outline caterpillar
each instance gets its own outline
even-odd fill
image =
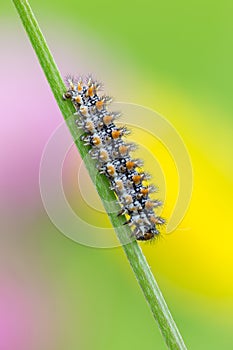
[[[108,107],[112,100],[109,96],[104,95],[100,96],[99,92],[102,87],[100,83],[96,82],[91,76],[84,80],[81,78],[76,79],[72,78],[67,78],[67,90],[63,95],[63,100],[71,100],[75,108],[76,125],[85,133],[80,137],[85,145],[90,146],[89,152],[91,157],[96,160],[97,168],[100,173],[105,175],[110,180],[110,187],[116,194],[121,210],[118,215],[126,215],[127,221],[124,223],[131,227],[133,237],[140,241],[147,241],[156,238],[160,235],[160,226],[165,223],[165,219],[156,214],[156,209],[163,204],[160,200],[151,198],[151,193],[156,192],[156,186],[147,184],[151,176],[142,170],[143,160],[132,158],[131,154],[136,148],[135,143],[127,143],[124,139],[131,132],[125,127],[117,127],[115,121],[120,117],[120,113],[110,111]]]

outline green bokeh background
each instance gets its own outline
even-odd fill
[[[232,193],[232,165],[233,57],[232,37],[233,33],[233,2],[224,0],[220,2],[204,1],[159,1],[97,1],[47,1],[31,0],[31,5],[51,48],[62,74],[72,73],[76,64],[79,73],[97,72],[97,77],[105,82],[109,90],[117,99],[141,104],[157,110],[171,122],[182,136],[188,148],[194,166],[194,190],[190,208],[181,226],[184,230],[178,230],[158,244],[142,246],[174,317],[189,349],[233,349],[232,325],[233,296],[232,275],[232,225],[231,221]],[[166,349],[165,345],[127,261],[121,249],[95,249],[82,246],[66,238],[55,228],[40,205],[26,226],[26,232],[17,247],[9,248],[9,255],[16,251],[22,262],[16,271],[32,284],[37,275],[42,285],[49,285],[48,290],[53,303],[48,318],[57,321],[48,337],[50,342],[46,349]],[[16,12],[10,1],[5,1],[0,4],[1,34],[7,36],[7,30],[16,31],[22,42],[27,40]],[[86,71],[82,72],[83,64],[86,56]]]

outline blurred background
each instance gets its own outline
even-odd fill
[[[111,3],[103,0],[83,2],[73,0],[61,1],[47,1],[31,0],[30,3],[60,70],[64,78],[67,74],[86,75],[90,73],[104,84],[104,91],[114,97],[115,101],[139,104],[156,111],[167,119],[182,138],[191,158],[194,176],[192,197],[188,211],[176,230],[154,244],[140,244],[189,349],[233,349],[232,329],[233,293],[232,272],[233,264],[232,243],[232,177],[233,77],[232,20],[233,2],[225,0],[220,2],[204,1],[159,1],[116,1]],[[0,350],[127,349],[167,349],[121,248],[99,249],[79,244],[68,238],[55,227],[48,216],[41,200],[39,184],[39,167],[44,147],[55,130],[62,123],[62,117],[13,5],[9,0],[0,3],[0,40],[1,50],[0,63],[1,88],[0,188],[1,192],[0,277]],[[179,190],[175,165],[164,146],[135,129],[132,134],[135,140],[146,139],[145,147],[160,166],[159,177],[149,155],[145,155],[148,170],[153,174],[165,200],[163,215],[170,218]],[[78,189],[77,170],[80,158],[75,149],[71,148],[64,162],[63,180],[66,197],[75,212],[94,226],[111,228],[104,213],[99,214],[81,198],[85,188]],[[94,187],[88,187],[89,200],[96,200]]]

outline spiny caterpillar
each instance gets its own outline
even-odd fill
[[[128,219],[125,223],[132,227],[132,234],[138,241],[147,241],[160,236],[159,226],[166,222],[162,217],[156,215],[155,210],[163,204],[160,200],[152,200],[149,195],[156,191],[156,187],[147,184],[150,176],[141,169],[143,162],[139,159],[132,158],[130,154],[137,147],[132,143],[126,143],[123,138],[130,132],[126,127],[117,127],[114,122],[121,114],[112,112],[107,108],[112,99],[105,95],[99,96],[98,92],[100,89],[101,85],[89,77],[85,82],[80,78],[76,80],[72,78],[68,78],[68,89],[63,95],[64,100],[70,99],[75,107],[77,119],[76,120],[77,127],[83,130],[84,134],[81,138],[85,145],[91,146],[89,153],[92,158],[96,160],[97,168],[100,173],[105,174],[110,181],[110,187],[115,193],[121,208],[119,215],[125,215]]]

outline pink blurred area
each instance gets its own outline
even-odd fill
[[[1,155],[0,161],[1,167],[0,177],[1,191],[1,198],[10,211],[14,208],[20,206],[27,201],[31,202],[37,200],[39,195],[38,173],[41,155],[47,139],[56,126],[60,123],[62,119],[52,95],[34,54],[28,42],[14,41],[14,45],[9,46],[7,42],[3,39],[1,43],[1,59],[0,72],[1,78],[0,93],[2,98],[1,107],[1,145],[0,149]]]
[[[10,277],[9,274],[1,278],[0,285],[0,350],[11,350],[15,349],[20,350],[37,350],[47,347],[50,341],[53,327],[49,321],[49,316],[51,309],[50,302],[48,296],[42,294],[41,286],[39,287],[38,283],[34,283],[17,279],[15,275]]]
[[[35,219],[42,208],[39,187],[39,167],[42,151],[47,140],[54,129],[62,120],[61,116],[34,54],[27,40],[19,40],[18,36],[9,33],[7,40],[3,35],[0,40],[1,50],[1,57],[0,74],[1,78],[0,93],[1,98],[0,141],[0,225],[1,229],[0,238],[0,350],[30,350],[53,349],[55,340],[54,331],[58,326],[58,313],[62,305],[56,306],[56,289],[49,283],[50,275],[42,272],[45,267],[41,265],[40,250],[36,248],[40,238],[35,229]]]

